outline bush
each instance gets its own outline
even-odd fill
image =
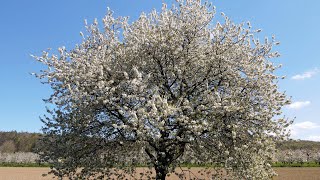
[[[0,153],[0,163],[37,163],[38,159],[39,161],[39,156],[37,154],[29,152],[18,152],[16,153]]]

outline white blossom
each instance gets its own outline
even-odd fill
[[[137,158],[156,168],[158,179],[169,172],[170,167],[176,167],[185,158],[200,162],[218,162],[223,164],[229,175],[236,179],[269,179],[275,174],[268,163],[274,154],[274,140],[287,137],[285,130],[290,121],[277,119],[281,113],[281,107],[289,103],[284,93],[279,92],[276,82],[279,77],[274,75],[274,71],[279,67],[270,60],[280,55],[272,50],[272,45],[278,44],[273,41],[260,42],[254,35],[262,30],[252,31],[250,23],[246,25],[233,23],[223,12],[224,22],[215,22],[215,10],[207,3],[202,4],[200,0],[178,0],[179,7],[163,5],[161,12],[154,10],[149,14],[142,13],[140,18],[130,23],[126,17],[115,18],[109,9],[100,26],[96,18],[90,27],[85,23],[88,32],[82,43],[68,52],[64,47],[58,49],[59,54],[51,56],[46,52],[41,57],[34,57],[49,68],[35,75],[51,86],[53,93],[47,101],[55,107],[49,117],[42,119],[45,123],[45,139],[41,158],[52,162],[55,169],[51,171],[74,177],[91,179],[90,171],[108,177],[119,173],[118,169],[133,168],[138,165],[132,162]],[[75,173],[78,167],[85,168],[81,172]],[[64,159],[60,163],[57,159]]]

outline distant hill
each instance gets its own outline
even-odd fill
[[[0,152],[7,152],[11,153],[16,152],[34,152],[34,148],[36,147],[37,142],[41,135],[40,133],[18,132],[17,131],[3,132],[0,131]],[[320,142],[309,141],[301,140],[288,140],[290,141],[286,141],[277,143],[277,149],[282,150],[320,150]]]
[[[286,141],[277,143],[277,149],[282,150],[315,150],[320,150],[320,142],[311,141],[301,140],[288,140],[290,141]]]
[[[9,153],[18,152],[33,152],[37,142],[41,134],[37,133],[21,132],[14,131],[6,132],[1,132],[0,130],[0,152],[5,152]]]

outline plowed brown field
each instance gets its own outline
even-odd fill
[[[49,168],[31,168],[9,167],[0,167],[0,180],[47,180],[52,179],[52,176],[44,177],[41,176],[42,174],[47,172]],[[276,172],[280,175],[277,177],[273,179],[280,180],[320,180],[320,168],[318,167],[314,168],[310,167],[311,168],[275,168]],[[178,180],[178,176],[171,175],[171,176],[166,179],[170,180]],[[192,172],[196,175],[198,175],[198,173],[197,172],[202,168],[192,168]],[[141,167],[138,171],[142,171]]]

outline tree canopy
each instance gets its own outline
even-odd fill
[[[281,66],[274,63],[270,60],[280,55],[272,50],[273,45],[279,44],[274,37],[261,43],[256,35],[262,30],[252,30],[250,23],[235,24],[223,13],[224,22],[215,21],[215,8],[208,2],[202,3],[198,0],[177,0],[177,3],[168,8],[165,3],[159,13],[155,9],[149,14],[142,13],[136,21],[129,23],[127,17],[113,17],[113,12],[109,9],[100,26],[96,20],[90,25],[86,24],[87,34],[80,33],[84,41],[71,50],[61,47],[57,55],[45,51],[43,55],[35,58],[49,68],[35,75],[51,86],[53,93],[47,102],[53,104],[55,108],[48,109],[49,115],[43,118],[45,135],[41,152],[42,159],[53,163],[52,172],[59,176],[80,177],[110,177],[115,175],[123,179],[124,173],[131,174],[142,158],[145,164],[156,169],[156,179],[165,179],[167,173],[172,172],[180,163],[191,159],[212,163],[216,169],[224,168],[229,178],[260,179],[267,179],[275,175],[270,165],[275,147],[275,141],[286,137],[286,128],[291,122],[281,117],[281,108],[290,102],[284,93],[279,91],[277,84],[280,77],[276,76],[274,71]],[[76,170],[82,168],[81,172]]]

